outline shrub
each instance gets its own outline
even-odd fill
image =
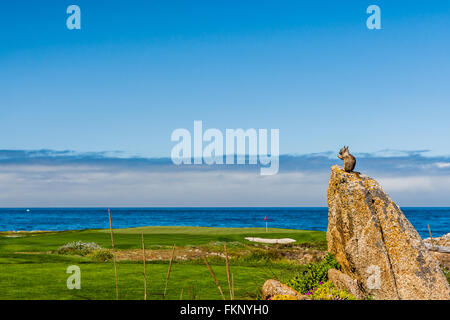
[[[80,241],[75,241],[64,245],[59,248],[58,251],[59,254],[66,254],[70,255],[71,254],[84,256],[92,252],[92,251],[102,249],[102,247],[97,244],[93,242],[87,243]]]
[[[335,288],[333,284],[329,281],[326,282],[321,284],[316,288],[312,290],[307,292],[307,295],[313,300],[356,300],[356,298],[351,294],[344,291],[341,291]]]
[[[88,254],[88,258],[89,257],[95,261],[100,262],[107,262],[112,260],[113,259],[113,255],[109,250],[105,249],[96,249],[98,250],[93,250],[92,252]]]
[[[328,253],[320,262],[316,263],[311,263],[307,265],[307,270],[302,274],[295,277],[288,282],[288,285],[299,292],[305,294],[313,289],[318,287],[322,283],[324,283],[327,279],[328,270],[333,268],[337,269],[341,268],[338,263],[332,254]]]

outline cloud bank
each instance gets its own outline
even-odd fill
[[[301,155],[280,155],[280,172],[273,176],[261,176],[258,165],[189,165],[175,166],[169,158],[153,158],[133,157],[117,151],[109,152],[78,153],[72,151],[38,150],[0,150],[0,201],[3,207],[90,207],[128,207],[227,206],[326,206],[326,195],[330,166],[341,163],[333,152],[329,152]],[[355,154],[358,160],[356,170],[375,178],[400,206],[450,206],[450,157],[442,156],[426,157],[426,150],[410,151],[384,150],[376,153]]]

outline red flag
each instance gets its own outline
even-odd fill
[[[264,221],[267,221],[267,216],[265,216],[264,219]]]

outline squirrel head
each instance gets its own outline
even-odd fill
[[[344,157],[348,156],[350,154],[348,148],[348,146],[344,146],[339,152],[340,157],[339,156],[337,156],[342,159]]]

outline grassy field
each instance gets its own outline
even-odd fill
[[[207,258],[228,298],[228,289],[225,264],[223,257],[223,245],[227,243],[236,299],[258,299],[261,285],[269,278],[285,280],[304,270],[304,265],[289,256],[299,251],[313,254],[322,251],[326,248],[325,232],[279,229],[269,229],[269,233],[262,228],[213,228],[191,227],[141,227],[143,228],[118,229],[114,230],[116,248],[124,258],[117,262],[119,299],[143,299],[144,293],[143,262],[131,255],[141,249],[141,232],[145,237],[146,257],[153,257],[147,264],[148,299],[162,299],[169,262],[165,253],[169,252],[175,243],[177,250],[177,255],[198,252],[202,254],[217,254]],[[76,255],[62,255],[57,253],[58,247],[73,241],[94,242],[105,248],[111,248],[109,229],[37,233],[0,233],[0,299],[115,299],[114,271],[112,262],[96,262],[89,258]],[[220,293],[202,260],[196,255],[182,259],[175,258],[165,299],[221,299]],[[66,281],[69,275],[65,271],[69,265],[78,265],[81,270],[81,290],[69,290],[66,286]],[[243,239],[248,236],[267,238],[291,238],[297,240],[293,245],[267,245],[253,243]]]

